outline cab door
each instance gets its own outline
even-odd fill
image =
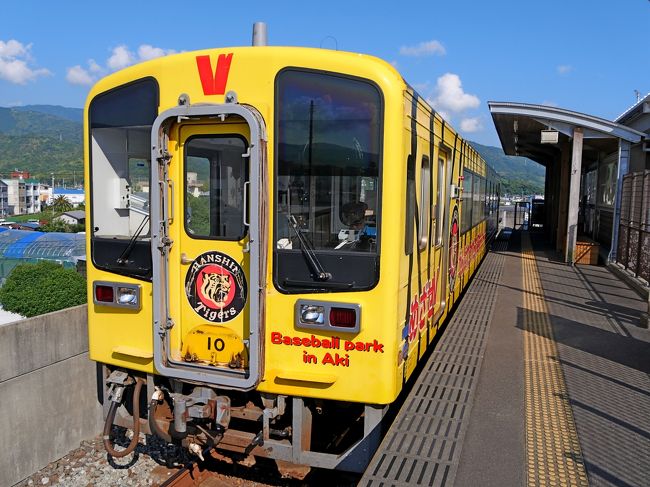
[[[159,306],[166,329],[159,342],[159,352],[154,346],[154,359],[166,374],[184,379],[197,380],[231,388],[249,389],[257,383],[261,374],[260,355],[260,255],[259,239],[260,216],[260,151],[261,123],[247,107],[223,105],[212,107],[216,114],[200,115],[211,107],[196,107],[197,116],[174,117],[163,129],[167,140],[161,142],[169,151],[166,166],[159,179],[162,212],[168,212],[161,219],[161,232],[166,234],[168,244],[166,255],[162,256],[158,283],[154,268],[154,290],[158,290]],[[213,116],[225,112],[226,116]]]

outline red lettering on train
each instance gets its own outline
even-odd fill
[[[408,330],[408,342],[413,341],[416,337],[418,333],[426,328],[429,319],[433,318],[437,296],[437,288],[438,280],[436,276],[425,284],[421,293],[413,297],[410,306],[410,312]]]

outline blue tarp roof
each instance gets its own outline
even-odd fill
[[[76,257],[85,255],[85,235],[81,234],[5,229],[0,232],[0,258],[13,259],[23,259],[35,258],[67,261],[74,262]]]
[[[84,194],[84,190],[82,189],[72,189],[60,188],[56,188],[52,191],[54,195],[65,194]]]

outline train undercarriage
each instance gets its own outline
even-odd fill
[[[132,451],[137,444],[139,432],[157,436],[169,443],[182,446],[201,460],[212,450],[246,465],[254,464],[254,457],[274,459],[282,476],[300,479],[305,477],[312,467],[335,469],[351,472],[363,472],[380,442],[381,423],[388,406],[381,406],[252,392],[227,391],[150,374],[139,374],[102,365],[105,426],[103,442],[112,456],[124,456]],[[133,430],[131,445],[123,450],[117,450],[112,443],[111,432],[113,424]],[[133,421],[134,415],[140,418],[137,424]]]

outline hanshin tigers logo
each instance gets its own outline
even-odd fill
[[[191,265],[186,276],[185,285],[185,291],[190,305],[197,314],[208,321],[220,323],[232,320],[240,313],[246,304],[247,294],[247,286],[244,273],[240,265],[227,255],[215,251],[211,251],[199,255]]]

